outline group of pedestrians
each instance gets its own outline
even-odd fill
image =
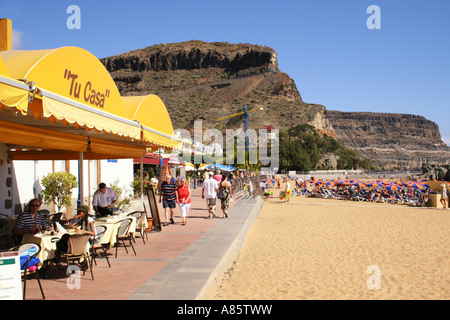
[[[162,226],[167,226],[175,223],[173,217],[177,202],[179,204],[182,220],[182,225],[186,225],[191,203],[191,191],[183,176],[179,181],[179,185],[177,185],[176,180],[170,175],[165,175],[165,181],[161,183],[159,197],[159,202],[162,202],[165,214],[165,222]],[[229,218],[227,213],[229,206],[231,200],[232,202],[232,192],[231,183],[227,174],[222,175],[218,170],[215,175],[211,172],[206,173],[207,176],[203,183],[202,192],[202,198],[206,200],[206,204],[208,212],[208,218],[218,217],[215,213],[217,199],[221,200],[221,207],[223,214],[223,218]]]

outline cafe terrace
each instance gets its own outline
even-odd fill
[[[133,159],[142,159],[147,153],[158,149],[171,150],[182,142],[173,135],[173,126],[165,105],[157,95],[122,97],[110,74],[96,57],[86,50],[75,47],[66,47],[38,50],[12,50],[12,22],[8,19],[0,19],[0,214],[10,216],[17,212],[17,207],[31,199],[24,190],[34,189],[35,179],[44,174],[43,172],[36,173],[36,167],[32,164],[42,160],[62,162],[65,170],[78,172],[81,202],[89,201],[89,195],[98,183],[108,178],[104,176],[106,159],[127,159],[125,165],[112,171],[118,174],[123,170],[131,170],[131,180]],[[93,171],[88,175],[85,171]]]

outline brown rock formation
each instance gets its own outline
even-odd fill
[[[327,111],[323,105],[304,103],[294,81],[286,74],[279,70],[276,52],[271,48],[248,44],[231,44],[223,42],[208,43],[201,41],[157,45],[102,59],[101,60],[113,77],[122,95],[137,95],[156,94],[164,101],[172,120],[174,128],[191,128],[195,120],[202,120],[203,129],[211,128],[224,129],[241,127],[243,120],[242,116],[229,118],[220,122],[216,119],[242,111],[246,103],[249,109],[262,106],[264,110],[249,113],[249,124],[251,128],[264,128],[269,126],[279,129],[287,129],[305,123],[313,125],[320,133],[335,137],[343,144],[358,151],[361,156],[370,158],[378,168],[421,169],[422,162],[447,163],[450,150],[441,140],[438,126],[425,118],[416,115],[351,112]]]
[[[249,109],[260,106],[264,107],[264,112],[253,112],[249,114],[249,125],[253,128],[263,128],[269,126],[277,128],[289,128],[301,123],[312,123],[320,129],[329,130],[324,114],[325,106],[310,104],[303,102],[294,82],[289,76],[279,70],[276,52],[271,48],[248,44],[208,43],[200,41],[190,41],[188,42],[158,45],[106,58],[101,60],[113,77],[122,95],[135,95],[156,94],[164,101],[173,122],[174,128],[190,128],[195,120],[202,119],[204,128],[237,128],[241,126],[244,117],[236,117],[217,122],[216,119],[242,111],[246,103]]]
[[[428,120],[421,116],[405,114],[331,111],[327,109],[326,114],[335,131],[337,139],[345,145],[358,151],[361,156],[371,158],[372,162],[380,167],[406,169],[404,170],[420,169],[423,163],[431,162],[438,163],[446,163],[450,155],[450,148],[442,142],[438,126],[433,122]]]

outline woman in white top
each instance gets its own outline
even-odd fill
[[[87,233],[95,237],[96,235],[95,223],[94,219],[90,216],[89,215],[89,207],[85,205],[81,205],[77,210],[78,211],[77,215],[74,216],[72,221],[76,221],[79,220],[81,221],[81,231],[82,229],[84,233]]]

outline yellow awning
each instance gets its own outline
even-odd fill
[[[181,140],[173,136],[172,122],[166,108],[160,98],[154,95],[138,97],[121,97],[118,89],[109,73],[97,58],[84,49],[73,47],[62,47],[62,48],[42,50],[8,50],[0,52],[0,74],[4,75],[0,80],[0,112],[8,106],[21,112],[21,117],[5,113],[4,121],[37,129],[49,129],[52,133],[46,137],[56,137],[63,133],[77,135],[86,141],[90,139],[91,144],[86,151],[92,157],[97,156],[115,158],[146,156],[146,148],[156,149],[160,147],[171,149],[180,144]],[[4,139],[0,138],[0,142],[51,149],[40,153],[41,157],[49,157],[53,151],[55,156],[61,157],[60,150],[70,150],[74,152],[87,148],[68,144],[67,148],[61,147],[62,143],[57,143],[53,146],[49,146],[43,140],[31,139],[27,142],[26,133],[20,137]],[[36,89],[36,96],[32,102],[27,101],[32,92],[31,86]],[[24,79],[25,83],[9,78]]]
[[[172,149],[181,143],[181,140],[175,137],[171,120],[168,112],[162,100],[158,96],[151,94],[152,95],[140,96],[130,96],[122,97],[123,101],[124,107],[130,119],[139,121],[143,128],[143,139],[154,144],[156,148],[161,147],[168,149]]]
[[[0,58],[0,75],[10,77],[10,73],[6,65],[1,57]]]
[[[127,158],[134,158],[145,157],[147,152],[146,147],[138,146],[125,145],[94,138],[90,138],[90,149],[93,153],[105,155],[109,155],[108,158],[115,159],[116,157],[123,158],[125,154]]]
[[[55,131],[43,129],[25,125],[17,124],[11,122],[0,120],[0,142],[15,145],[19,145],[40,148],[45,148],[61,150],[80,151],[87,151],[88,142],[86,137],[78,135],[60,132],[55,135]]]
[[[0,76],[0,110],[3,111],[4,107],[14,108],[15,109],[23,114],[26,114],[28,109],[28,86],[21,82],[4,76]]]
[[[117,116],[64,97],[58,95],[42,89],[41,92],[43,103],[43,117],[46,118],[54,117],[58,120],[64,120],[71,124],[77,124],[80,126],[85,126],[90,129],[94,129],[117,135],[139,140],[141,137],[141,126],[137,123],[128,119]]]
[[[114,81],[109,73],[99,59],[89,52],[83,49],[76,47],[61,47],[61,48],[41,50],[14,50],[0,51],[0,57],[4,62],[12,77],[16,79],[25,79],[29,82],[34,82],[35,86],[78,102],[121,117],[127,117],[120,94]]]

